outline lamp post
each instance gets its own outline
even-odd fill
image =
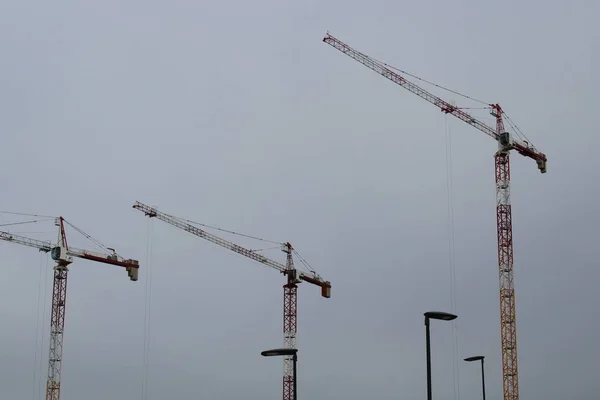
[[[292,356],[294,381],[293,384],[293,400],[297,400],[297,373],[296,375],[297,370],[296,366],[297,362],[297,354],[298,350],[294,348],[277,348],[279,349],[274,349],[262,351],[261,355],[266,357],[277,356]]]
[[[425,318],[426,336],[426,345],[427,367],[427,399],[430,400],[432,399],[431,366],[431,361],[430,338],[430,319],[435,319],[445,321],[450,321],[456,319],[457,317],[456,315],[443,312],[432,311],[424,313]]]
[[[481,368],[482,386],[483,400],[485,400],[486,396],[485,392],[485,388],[484,367],[484,356],[472,356],[474,357],[465,358],[464,361],[469,362],[477,361],[481,360]]]

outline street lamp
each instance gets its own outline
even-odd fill
[[[484,356],[472,356],[474,357],[465,358],[464,361],[469,362],[477,361],[481,360],[481,368],[482,384],[483,400],[485,400],[486,396],[485,392],[485,388],[484,367]]]
[[[262,352],[261,351],[261,355],[266,357],[277,356],[292,356],[294,381],[293,384],[293,400],[297,400],[297,376],[296,374],[297,370],[296,366],[297,362],[297,354],[298,350],[294,348],[280,348],[276,349],[266,350]]]
[[[430,400],[432,399],[431,368],[431,361],[430,338],[430,319],[436,319],[446,321],[450,321],[456,319],[457,317],[456,315],[443,312],[432,311],[424,313],[425,318],[426,334],[426,343],[427,365],[427,399]]]

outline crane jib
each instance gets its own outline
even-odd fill
[[[238,245],[213,234],[207,232],[181,219],[159,211],[140,202],[136,201],[132,207],[142,212],[148,217],[153,218],[157,218],[162,221],[180,229],[244,256],[254,260],[279,271],[286,274],[296,270],[287,266],[270,259],[261,254]],[[315,273],[315,277],[309,276],[299,271],[299,280],[308,282],[317,286],[321,287],[321,295],[326,298],[329,298],[331,294],[331,282],[322,280]]]
[[[408,80],[398,73],[387,67],[387,65],[372,58],[354,49],[328,33],[322,40],[326,43],[372,70],[432,104],[438,107],[442,112],[452,115],[491,137],[499,142],[501,142],[505,133],[491,127],[455,106],[430,93],[424,89]],[[505,143],[501,143],[501,149],[506,150],[514,149],[520,154],[536,161],[538,168],[541,173],[545,173],[547,160],[544,154],[539,152],[526,142],[515,141],[510,139]],[[499,111],[495,114],[497,121],[498,128],[503,126],[501,109],[499,105],[490,104],[493,110]]]

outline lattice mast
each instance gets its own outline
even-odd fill
[[[294,276],[293,271],[295,271],[292,254],[292,247],[290,243],[284,243],[283,250],[287,253],[286,263],[288,282],[283,286],[284,290],[283,325],[283,348],[296,348],[297,318],[297,281]],[[293,389],[295,380],[292,356],[284,356],[283,364],[284,368],[283,375],[283,400],[295,400]]]
[[[388,79],[436,106],[444,113],[450,114],[483,132],[497,141],[499,148],[495,155],[495,175],[497,198],[497,225],[501,334],[504,400],[519,400],[515,298],[513,268],[513,246],[510,195],[510,169],[509,154],[510,150],[516,150],[519,154],[535,160],[541,173],[546,173],[547,157],[527,142],[514,139],[504,128],[503,111],[499,104],[489,104],[492,114],[496,119],[496,128],[491,127],[475,118],[460,108],[430,93],[391,69],[385,64],[357,51],[333,36],[327,33],[323,41],[343,53]]]
[[[53,284],[51,314],[51,323],[49,347],[49,353],[48,376],[46,390],[46,400],[59,400],[61,389],[61,375],[63,344],[63,339],[65,320],[68,268],[73,261],[73,257],[76,257],[123,267],[127,270],[130,280],[137,281],[139,265],[137,260],[125,259],[112,250],[112,254],[106,254],[68,247],[63,217],[57,217],[55,223],[59,228],[57,245],[53,245],[50,241],[37,240],[3,231],[0,231],[0,240],[6,241],[35,248],[43,252],[50,253],[52,258],[55,262],[53,278]]]
[[[503,377],[503,391],[505,400],[519,400],[518,374],[517,338],[516,329],[516,308],[514,284],[513,255],[512,220],[510,192],[510,161],[509,150],[499,140],[499,149],[495,155],[496,209],[500,300],[500,317]],[[491,110],[496,119],[497,131],[499,135],[504,132],[504,125],[502,117],[502,109],[498,104]]]
[[[294,250],[289,242],[283,243],[280,248],[286,255],[286,265],[270,259],[256,252],[245,248],[206,231],[182,219],[160,211],[155,208],[136,201],[132,207],[142,212],[148,217],[158,219],[180,229],[268,266],[278,271],[286,276],[287,281],[284,287],[283,326],[284,348],[296,348],[297,317],[297,284],[304,281],[320,287],[322,297],[331,298],[331,283],[322,279],[316,272],[307,273],[296,269],[292,257]],[[283,386],[283,400],[294,400],[293,389],[295,377],[293,371],[293,365],[291,357],[284,357]]]
[[[51,322],[49,348],[49,359],[46,395],[46,400],[60,400],[60,391],[64,327],[65,317],[67,280],[68,274],[68,266],[72,261],[72,257],[67,256],[65,257],[57,257],[54,268],[51,313]],[[58,223],[59,227],[58,242],[58,250],[68,249],[64,225],[63,218],[59,216]]]

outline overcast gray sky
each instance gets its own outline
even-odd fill
[[[299,290],[299,397],[314,399],[422,399],[425,395],[424,328],[421,314],[429,309],[451,310],[446,172],[453,169],[457,333],[460,359],[473,354],[486,355],[488,400],[502,398],[493,170],[494,141],[320,42],[326,30],[365,53],[420,76],[490,102],[498,102],[549,160],[547,175],[540,175],[532,161],[513,156],[513,198],[520,382],[522,399],[589,399],[597,397],[598,324],[597,298],[600,273],[594,248],[598,241],[598,90],[599,42],[598,5],[595,1],[413,2],[381,1],[159,1],[48,2],[20,0],[0,4],[0,101],[2,210],[63,216],[97,239],[142,263],[139,282],[130,282],[122,270],[77,259],[70,271],[64,354],[62,400],[142,399],[144,336],[149,337],[148,399],[280,399],[282,360],[261,358],[260,350],[281,345],[282,275],[155,220],[152,224],[131,206],[137,199],[179,216],[278,241],[289,241],[333,287],[331,300],[320,298],[318,289],[303,283]],[[2,243],[0,386],[3,399],[41,399],[36,380],[45,385],[52,262],[31,249]],[[455,399],[451,324],[432,325],[434,392],[437,399]],[[479,399],[479,369],[461,362],[457,371],[461,399]],[[55,229],[48,223],[43,228],[23,227],[12,231],[43,239],[55,239]],[[147,283],[152,285],[149,332],[144,327]],[[452,164],[446,161],[447,124],[452,142]],[[71,229],[70,240],[83,248],[90,245]],[[283,252],[268,252],[269,256],[284,262]]]

